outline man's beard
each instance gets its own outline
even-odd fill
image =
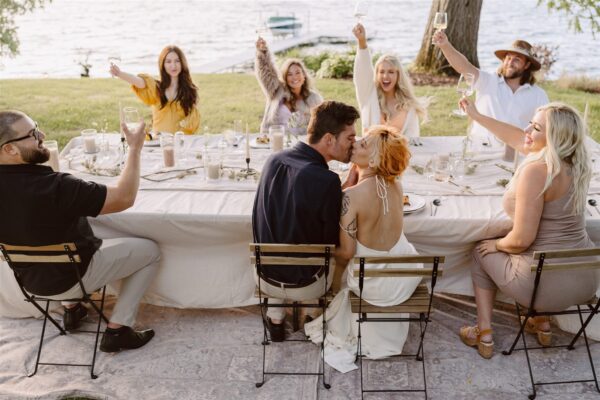
[[[41,147],[33,149],[21,149],[21,156],[24,162],[31,164],[40,164],[44,163],[48,161],[50,157],[50,153],[48,149],[44,147]]]
[[[502,72],[504,72],[502,74],[505,79],[512,79],[521,78],[523,75],[525,71],[523,70],[514,70],[513,68],[513,72],[510,74],[507,73],[507,68],[504,68]]]

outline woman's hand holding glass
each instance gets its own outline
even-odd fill
[[[256,42],[256,49],[260,51],[266,52],[268,49],[266,41],[261,37],[259,37]]]
[[[465,97],[464,97],[459,100],[459,107],[464,113],[470,117],[475,120],[477,119],[476,117],[480,114],[475,105],[469,98]]]
[[[111,76],[119,78],[118,77],[120,76],[121,72],[120,68],[116,64],[112,63],[110,65],[109,71],[111,75]]]

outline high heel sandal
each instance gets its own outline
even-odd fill
[[[538,328],[538,324],[544,323],[545,322],[549,322],[548,318],[546,318],[541,321],[536,322],[533,318],[529,318],[524,329],[526,333],[535,334],[538,342],[541,346],[546,347],[551,346],[552,334],[550,330],[546,331]],[[521,323],[525,317],[521,315]]]
[[[494,342],[492,341],[489,342],[481,341],[481,337],[487,335],[492,335],[492,329],[488,329],[480,330],[478,326],[472,326],[468,327],[462,327],[460,330],[459,335],[463,343],[471,347],[477,347],[478,352],[480,356],[486,359],[490,359],[493,355],[493,350]],[[474,332],[475,337],[471,337],[471,332]]]

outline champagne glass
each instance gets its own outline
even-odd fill
[[[443,12],[436,12],[433,25],[436,30],[443,30],[447,28],[447,13]]]
[[[361,21],[362,17],[366,17],[368,13],[368,4],[366,0],[357,0],[355,6],[354,12],[354,16],[357,20],[357,23],[361,23]]]
[[[457,93],[461,94],[461,98],[464,97],[468,97],[472,95],[474,90],[473,88],[474,82],[474,75],[470,73],[466,73],[461,75],[458,81],[456,89]],[[453,110],[453,114],[460,116],[466,116],[466,114],[461,108]]]
[[[108,59],[109,65],[113,65],[121,63],[121,59],[120,55],[116,54],[113,54],[109,55],[107,59]],[[115,78],[113,75],[112,78]]]
[[[139,114],[137,109],[133,107],[123,107],[123,115],[124,121],[129,131],[132,132],[138,129],[140,125],[140,119]]]

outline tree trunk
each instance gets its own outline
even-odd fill
[[[457,75],[456,71],[450,66],[440,50],[431,44],[434,31],[433,23],[436,12],[447,12],[448,26],[445,31],[451,44],[471,62],[474,66],[479,67],[477,52],[478,32],[481,9],[483,0],[433,0],[421,47],[415,63],[416,71],[438,74]]]

